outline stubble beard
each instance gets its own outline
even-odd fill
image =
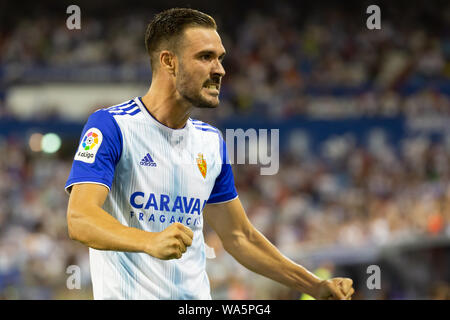
[[[183,99],[189,102],[193,107],[207,109],[216,108],[219,104],[219,102],[213,102],[209,100],[202,96],[201,91],[203,87],[198,91],[192,86],[192,82],[188,74],[180,67],[178,78],[176,84],[176,89]]]

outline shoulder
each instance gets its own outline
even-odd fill
[[[205,132],[214,133],[220,136],[221,136],[221,133],[219,129],[205,122],[195,119],[189,118],[188,122],[189,121],[190,121],[194,128],[200,131]]]
[[[87,126],[89,127],[93,126],[98,127],[102,129],[118,129],[119,127],[116,120],[115,119],[112,114],[108,112],[106,108],[102,108],[104,109],[99,109],[93,112],[89,117],[87,122]]]
[[[142,111],[141,110],[135,99],[131,99],[131,100],[126,101],[116,105],[97,110],[98,111],[103,111],[108,113],[113,116],[134,116],[140,113]]]
[[[122,141],[123,121],[121,121],[125,114],[129,114],[129,110],[128,107],[134,107],[134,102],[135,101],[131,100],[114,106],[100,108],[95,111],[90,115],[88,119],[85,127],[88,131],[92,131],[94,129],[98,130],[97,134],[101,134],[102,136],[112,138],[116,140]],[[136,106],[140,112],[140,108]]]
[[[119,130],[121,126],[128,122],[127,120],[133,119],[137,119],[136,115],[142,112],[140,108],[134,99],[132,99],[116,105],[100,108],[93,112],[90,116],[88,122],[93,122],[103,126],[104,127],[114,127]]]

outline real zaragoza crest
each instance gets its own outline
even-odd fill
[[[198,154],[197,163],[198,167],[203,177],[206,178],[207,168],[207,164],[205,159],[204,158],[202,153],[200,153]]]

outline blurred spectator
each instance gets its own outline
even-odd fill
[[[385,15],[382,30],[373,31],[360,24],[359,10],[343,10],[335,7],[306,13],[295,9],[295,4],[275,5],[271,15],[251,8],[243,9],[244,19],[228,15],[225,21],[220,13],[214,13],[218,22],[227,22],[219,28],[228,53],[224,63],[228,74],[223,80],[221,110],[213,117],[225,118],[232,112],[285,119],[296,113],[322,117],[377,116],[394,116],[400,114],[419,117],[427,113],[450,117],[450,40],[444,29],[439,27],[440,21],[444,24],[450,10],[450,5],[429,7],[425,1],[412,8],[402,8],[402,17]],[[0,75],[0,80],[6,84],[19,82],[64,81],[61,77],[66,72],[68,80],[93,81],[99,77],[105,81],[149,82],[149,74],[141,72],[150,68],[143,41],[147,21],[153,13],[147,9],[139,11],[130,6],[125,14],[108,14],[107,8],[100,16],[84,13],[82,29],[78,31],[68,30],[59,17],[39,16],[31,20],[22,17],[0,32],[0,65],[4,70]],[[425,24],[418,19],[422,8],[435,18]]]
[[[396,145],[388,141],[382,131],[372,132],[366,145],[359,146],[353,133],[327,139],[313,152],[307,147],[318,143],[299,132],[287,154],[281,156],[280,170],[276,176],[261,176],[254,166],[234,166],[237,190],[252,223],[284,253],[289,255],[337,248],[370,248],[397,243],[410,239],[432,239],[450,236],[450,136],[445,121],[450,118],[450,40],[447,29],[438,24],[448,18],[450,6],[430,8],[425,2],[412,8],[404,8],[401,20],[387,14],[380,31],[370,31],[359,25],[361,12],[334,8],[304,12],[295,9],[293,4],[276,5],[271,11],[248,9],[239,15],[214,13],[228,54],[224,62],[227,74],[223,81],[221,105],[214,113],[196,111],[193,116],[212,122],[246,116],[274,120],[288,120],[297,115],[313,118],[342,119],[368,117],[401,117],[421,121],[429,117],[444,120],[444,128],[438,128],[445,137],[437,141],[425,135],[420,137],[406,136]],[[73,159],[30,152],[24,141],[6,136],[0,141],[0,299],[52,299],[91,298],[87,248],[68,239],[65,213],[68,198],[63,189]],[[6,102],[6,88],[18,83],[49,81],[93,81],[91,72],[79,72],[96,67],[95,76],[101,76],[101,70],[114,70],[103,81],[149,81],[148,74],[141,74],[150,67],[143,39],[150,12],[131,7],[117,15],[106,12],[99,17],[83,13],[82,31],[69,31],[59,17],[34,17],[32,21],[25,15],[17,15],[17,20],[0,30],[0,119],[15,117]],[[204,231],[206,243],[215,250],[215,258],[206,260],[214,299],[299,299],[298,294],[246,270],[224,251],[217,236],[208,229]],[[393,279],[380,294],[357,291],[356,298],[417,298],[418,294],[399,289]],[[66,289],[66,267],[77,264],[82,269],[82,290]],[[426,288],[429,299],[449,299],[449,283],[435,283]],[[422,5],[433,19],[427,26],[418,18]],[[314,270],[320,267],[304,260]],[[334,275],[337,266],[327,266]],[[36,111],[40,118],[49,116]]]

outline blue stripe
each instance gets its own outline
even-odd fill
[[[117,106],[116,108],[123,110],[127,109],[130,105],[131,106],[136,105],[136,103],[137,102],[133,101],[125,105]]]
[[[135,104],[131,104],[130,106],[123,108],[118,109],[125,112],[126,111],[127,111],[131,110],[137,107],[138,107],[136,103],[133,103]]]
[[[112,106],[108,108],[105,108],[108,110],[112,108],[119,108],[134,102],[133,100],[130,100],[126,102],[118,105]]]
[[[116,108],[121,107],[127,105],[134,102],[133,100],[130,100],[126,102],[118,105],[112,106],[113,107],[118,107]]]
[[[218,133],[218,130],[215,129],[205,128],[193,126],[197,129],[203,131],[208,131]]]
[[[121,287],[123,296],[125,300],[129,300],[134,299],[132,295],[135,291],[135,287],[136,275],[133,271],[130,265],[133,261],[132,260],[132,254],[124,252],[116,252],[119,262],[120,266],[119,267],[119,271],[121,275],[122,280]]]
[[[141,111],[140,108],[136,108],[138,109],[130,113],[126,113],[129,114],[131,116],[132,116],[140,112]]]
[[[207,123],[202,122],[202,121],[195,120],[191,120],[191,122],[192,122],[194,126],[208,127],[213,129],[217,129],[216,130],[218,129],[214,127]]]
[[[211,126],[210,124],[203,122],[199,120],[191,120],[191,122],[195,125],[199,125],[204,126],[202,125]]]
[[[140,112],[142,110],[138,109],[134,110],[136,111],[130,112],[123,111],[119,109],[120,110],[108,110],[109,114],[110,112],[111,114],[116,116],[117,115],[128,115],[132,116]]]
[[[179,300],[186,300],[190,298],[186,291],[183,287],[185,286],[183,279],[183,270],[174,262],[172,265],[172,274],[173,278],[171,279],[173,284],[171,292],[171,298]],[[180,180],[183,178],[183,173],[182,169],[178,165],[174,163],[172,169],[173,175],[172,173],[173,195],[180,194],[185,194],[181,191],[184,191],[184,186],[182,185]]]
[[[110,107],[105,109],[107,111],[111,114],[116,115],[128,115],[132,116],[140,112],[141,111],[139,107],[134,100],[131,100],[127,102],[119,105],[113,106]],[[132,110],[134,109],[136,109],[135,110],[131,112],[126,112]]]

